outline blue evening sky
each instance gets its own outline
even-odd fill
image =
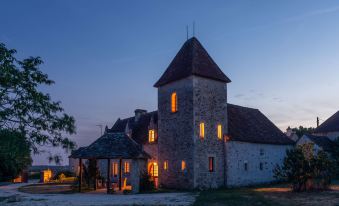
[[[192,21],[196,24],[196,36],[223,71],[232,81],[228,87],[229,103],[258,108],[274,122],[280,129],[285,130],[287,126],[315,126],[317,116],[324,120],[339,109],[338,79],[339,73],[339,1],[285,0],[278,1],[264,0],[204,1],[145,1],[112,1],[51,1],[30,1],[0,0],[0,42],[18,50],[17,57],[41,56],[45,63],[41,69],[57,82],[51,88],[42,88],[51,94],[54,100],[60,100],[65,110],[76,118],[77,134],[73,138],[79,146],[87,145],[100,136],[100,130],[96,125],[101,124],[111,126],[118,117],[130,117],[136,108],[151,110],[157,110],[157,92],[153,85],[163,72],[186,39],[186,25],[190,24],[190,37],[192,32]],[[46,155],[34,156],[34,164],[47,164]],[[69,164],[66,158],[62,164]]]

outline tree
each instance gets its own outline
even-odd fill
[[[30,155],[30,145],[22,134],[18,132],[9,130],[0,130],[0,181],[7,181],[11,180],[15,178],[25,169],[30,165],[32,161]]]
[[[320,190],[327,190],[334,172],[333,170],[334,162],[328,157],[327,153],[322,150],[315,152],[314,150],[314,146],[312,143],[299,146],[287,151],[282,166],[277,165],[274,170],[275,178],[293,183],[292,184],[293,191],[302,192],[300,191]]]
[[[310,134],[314,132],[315,128],[311,127],[307,128],[308,127],[298,126],[300,127],[291,128],[292,130],[292,131],[296,132],[296,133],[299,138],[303,136],[305,134]],[[290,128],[290,127],[288,128],[289,130]]]
[[[75,121],[73,117],[65,114],[60,102],[52,101],[50,95],[39,91],[39,88],[52,85],[54,82],[47,77],[49,76],[38,69],[43,63],[40,57],[30,57],[21,61],[14,56],[16,51],[12,49],[7,49],[4,44],[0,43],[0,129],[15,129],[24,135],[32,150],[36,153],[40,151],[38,146],[46,145],[50,145],[54,147],[60,146],[66,150],[75,148],[75,143],[65,136],[75,133]]]

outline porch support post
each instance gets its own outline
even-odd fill
[[[122,189],[122,159],[119,159],[119,191],[123,190]]]
[[[107,159],[107,194],[111,193],[110,192],[111,183],[110,176],[110,159]]]
[[[97,190],[97,176],[95,176],[94,179],[94,190]],[[95,163],[95,168],[97,169],[98,168],[97,165],[97,159],[94,159]]]
[[[82,160],[83,159],[79,158],[79,189],[78,187],[79,192],[81,192],[82,180]]]

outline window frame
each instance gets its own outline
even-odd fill
[[[199,125],[199,137],[202,139],[206,138],[205,137],[205,123],[204,122],[200,122]]]
[[[220,140],[222,140],[222,132],[223,128],[222,130],[222,124],[218,124],[217,127],[217,138]]]
[[[155,130],[153,129],[149,129],[149,135],[148,142],[150,143],[154,143],[155,141]]]
[[[208,164],[209,172],[215,172],[215,157],[211,156],[212,157],[208,157]]]
[[[164,163],[163,168],[166,172],[168,169],[168,160],[165,160]]]
[[[118,169],[119,171],[118,167],[118,163],[117,162],[113,162],[112,168],[113,166],[112,170],[113,172],[113,176],[116,177],[118,176]]]
[[[175,113],[178,112],[178,96],[176,91],[175,91],[171,93],[171,113]]]
[[[181,171],[186,171],[187,167],[186,162],[187,161],[183,160],[181,162]]]
[[[130,174],[130,162],[126,161],[124,163],[124,173],[126,174]]]

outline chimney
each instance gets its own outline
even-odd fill
[[[135,112],[135,122],[139,120],[141,116],[147,113],[147,110],[139,109],[137,109],[133,112]]]

